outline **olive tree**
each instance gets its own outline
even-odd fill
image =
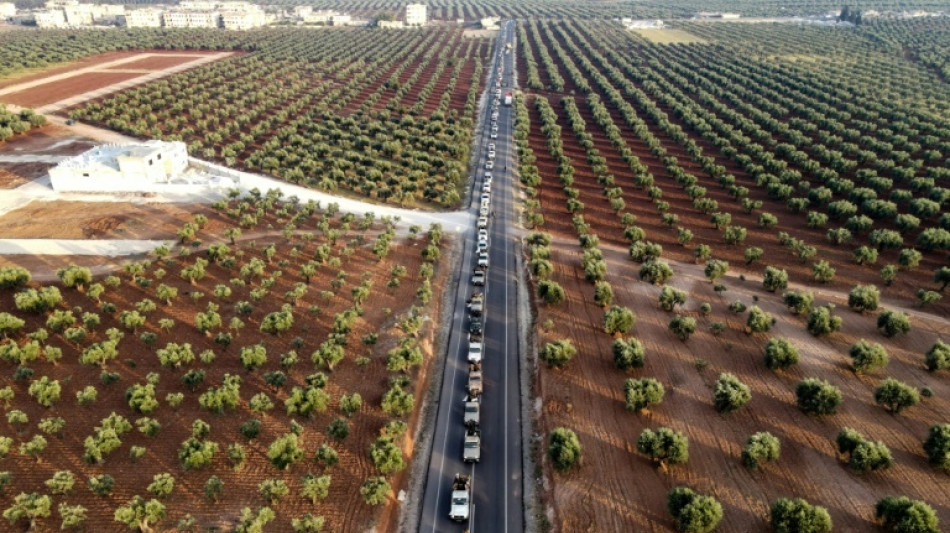
[[[665,389],[661,383],[655,379],[651,378],[644,378],[640,379],[626,379],[624,386],[625,408],[636,413],[642,412],[655,405],[659,405],[662,401],[665,393]]]
[[[912,500],[905,496],[888,496],[878,501],[875,506],[875,518],[880,521],[885,530],[894,533],[940,533],[939,521],[935,511],[926,503],[919,500]]]
[[[905,334],[909,332],[911,328],[909,316],[905,313],[893,310],[885,310],[877,317],[877,328],[884,336],[889,338],[899,334]]]
[[[807,378],[798,383],[796,390],[797,406],[805,412],[810,414],[823,415],[834,414],[842,399],[842,395],[839,389],[826,381],[815,378]]]
[[[644,365],[645,351],[641,342],[634,338],[621,339],[615,340],[612,346],[612,350],[614,362],[618,369],[625,370],[633,368],[640,368]]]
[[[724,516],[721,505],[714,497],[698,494],[686,487],[677,487],[668,492],[667,499],[667,508],[674,519],[678,531],[689,533],[706,533],[714,530]]]
[[[654,431],[650,429],[643,430],[636,441],[637,450],[665,470],[668,465],[685,464],[689,458],[687,437],[681,433],[665,427],[661,427]]]
[[[668,329],[682,341],[686,341],[696,328],[696,321],[694,317],[681,316],[677,316],[672,319],[668,325]]]
[[[784,370],[798,363],[799,359],[799,354],[797,348],[786,339],[773,337],[767,343],[765,349],[765,365],[772,370]]]
[[[770,521],[773,533],[830,533],[832,529],[832,522],[830,516],[825,508],[813,505],[802,499],[779,498],[770,505]]]
[[[751,392],[750,388],[739,380],[734,374],[728,373],[721,373],[714,386],[714,408],[721,413],[729,413],[737,410],[751,399]]]
[[[569,339],[563,339],[556,341],[547,343],[539,352],[539,359],[547,363],[550,368],[561,368],[567,364],[573,357],[577,351]]]
[[[749,437],[743,450],[741,455],[743,465],[751,469],[756,469],[760,468],[762,462],[771,462],[776,460],[780,457],[781,445],[779,439],[768,432],[758,432]]]
[[[749,310],[746,326],[746,334],[765,332],[770,330],[775,321],[773,317],[769,313],[764,311],[757,306],[752,306]]]
[[[810,333],[816,336],[826,335],[836,331],[840,330],[843,322],[842,318],[833,314],[834,304],[827,304],[827,305],[812,309],[809,314],[807,322],[807,328]]]
[[[946,370],[950,369],[950,344],[946,344],[939,338],[925,354],[925,362],[926,366],[929,371]]]
[[[884,347],[878,343],[870,343],[862,338],[849,348],[849,354],[852,359],[852,367],[856,373],[867,373],[885,367],[889,361],[889,357]]]
[[[855,311],[861,313],[865,311],[873,311],[878,308],[880,300],[880,291],[873,285],[856,285],[849,293],[848,302],[848,306]]]
[[[788,274],[784,269],[780,269],[770,266],[766,266],[763,272],[763,287],[770,292],[775,292],[778,290],[784,290],[788,284]]]
[[[603,318],[603,325],[605,333],[615,336],[625,334],[632,328],[635,322],[636,318],[633,312],[628,308],[614,305],[607,310]]]
[[[920,396],[917,389],[892,378],[888,378],[883,380],[875,390],[874,395],[875,402],[883,406],[893,413],[898,414],[904,409],[918,404],[920,400]]]
[[[560,427],[553,430],[549,435],[549,439],[547,451],[548,455],[555,469],[562,472],[568,470],[576,464],[581,459],[582,453],[582,448],[579,440],[575,432],[568,428]]]

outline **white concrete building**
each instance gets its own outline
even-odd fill
[[[629,29],[662,29],[665,25],[662,20],[645,20],[623,19],[621,21],[624,26]]]
[[[345,14],[334,14],[329,18],[329,22],[334,26],[346,26],[352,22],[352,16]]]
[[[14,17],[16,14],[16,7],[14,3],[10,2],[4,2],[0,4],[0,19],[6,19]]]
[[[163,12],[160,10],[149,8],[144,9],[130,10],[125,15],[126,26],[131,28],[148,27],[161,27],[163,22]]]
[[[480,23],[483,29],[491,29],[496,27],[500,21],[500,17],[487,17],[480,19]]]
[[[152,140],[128,145],[103,145],[64,160],[49,170],[52,187],[57,191],[145,191],[154,190],[156,185],[175,183],[177,178],[185,173],[188,166],[188,156],[185,143],[179,141],[169,142]]]
[[[48,10],[38,11],[34,14],[34,17],[36,24],[39,28],[64,28],[67,26],[65,14],[62,9],[52,9]]]
[[[217,11],[201,11],[181,10],[165,11],[163,17],[164,27],[191,28],[216,28],[221,26],[221,14]]]
[[[387,29],[401,29],[406,27],[402,21],[383,20],[379,20],[377,23],[377,27]]]
[[[64,6],[63,9],[67,25],[74,27],[91,26],[93,23],[93,5],[87,4]]]
[[[259,6],[249,6],[248,8],[240,10],[225,11],[221,13],[221,21],[223,28],[231,30],[247,30],[265,25],[266,19],[264,11]]]
[[[427,6],[424,4],[408,4],[406,7],[406,25],[411,26],[424,26],[427,22]]]

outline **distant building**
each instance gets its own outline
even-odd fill
[[[66,19],[64,11],[61,9],[50,9],[48,10],[38,11],[33,15],[37,26],[40,28],[63,28],[67,27]]]
[[[408,4],[406,7],[406,18],[405,22],[407,26],[424,26],[427,22],[427,6],[424,4]]]
[[[662,20],[645,20],[625,19],[620,20],[624,26],[629,29],[662,29],[665,25]]]
[[[231,30],[246,30],[262,26],[266,23],[266,19],[264,11],[259,6],[249,6],[240,10],[226,11],[221,13],[221,21],[223,28]]]
[[[329,17],[329,22],[334,26],[345,26],[350,24],[353,20],[351,15],[343,14],[334,14]]]
[[[149,8],[144,9],[130,10],[125,15],[126,26],[131,28],[150,27],[161,27],[163,22],[163,12],[160,10]]]
[[[14,3],[9,2],[0,3],[0,19],[8,19],[14,17],[16,14],[16,7]]]
[[[128,145],[103,145],[64,160],[49,170],[52,186],[55,191],[144,191],[153,189],[155,185],[174,183],[175,178],[183,174],[188,166],[188,157],[186,145],[181,141],[169,142],[152,140]]]
[[[165,11],[163,17],[164,27],[187,28],[216,28],[221,26],[221,14],[217,11],[201,11],[181,10]]]
[[[401,21],[383,20],[376,21],[379,28],[394,29],[398,29],[405,28],[405,24]]]
[[[72,27],[92,26],[93,22],[93,5],[87,4],[76,5],[64,6],[63,9],[65,16],[66,24]]]
[[[499,24],[500,18],[498,17],[485,17],[480,20],[481,26],[486,29],[493,28]]]

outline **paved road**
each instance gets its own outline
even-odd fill
[[[481,403],[482,460],[475,466],[463,464],[461,457],[464,428],[462,421],[462,405],[467,383],[467,333],[468,321],[465,301],[473,289],[469,282],[474,263],[475,229],[469,226],[462,235],[461,282],[457,289],[448,345],[448,349],[434,432],[433,447],[428,467],[421,509],[420,533],[461,532],[467,527],[471,532],[506,533],[524,531],[520,388],[519,383],[519,333],[517,318],[517,279],[516,260],[519,246],[515,232],[514,187],[511,172],[515,162],[512,138],[513,108],[500,105],[498,139],[490,140],[487,126],[491,109],[491,94],[499,64],[504,66],[502,93],[510,91],[513,83],[513,52],[504,55],[504,44],[514,38],[514,24],[508,22],[503,24],[497,48],[502,54],[494,58],[489,76],[491,86],[486,93],[480,132],[482,141],[473,155],[479,163],[470,211],[477,212],[483,176],[486,148],[490,141],[496,144],[496,156],[491,200],[493,215],[489,225],[490,243],[490,269],[486,286],[485,341],[483,369],[485,390]],[[466,525],[449,521],[451,483],[456,472],[472,475],[473,501],[470,520]]]

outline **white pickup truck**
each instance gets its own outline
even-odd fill
[[[453,521],[461,522],[469,520],[471,495],[470,492],[471,485],[470,476],[456,473],[452,486],[450,511],[449,516]]]

